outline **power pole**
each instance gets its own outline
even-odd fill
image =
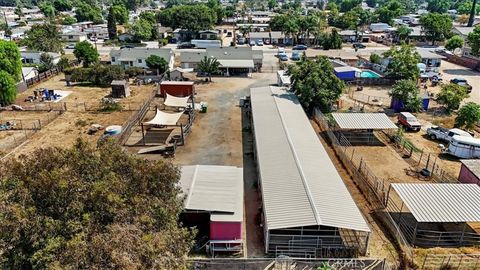
[[[474,22],[476,12],[476,8],[477,0],[473,0],[472,5],[472,6],[469,19],[467,26],[468,27],[472,27]]]

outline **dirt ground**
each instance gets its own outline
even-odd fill
[[[107,97],[110,92],[110,88],[104,88],[84,86],[73,86],[69,87],[65,85],[64,76],[60,74],[18,95],[16,104],[27,107],[34,107],[50,106],[49,103],[36,101],[32,103],[23,101],[25,98],[33,94],[33,90],[39,88],[44,88],[71,92],[68,96],[64,97],[59,103],[66,103],[67,111],[57,117],[52,121],[45,121],[50,117],[54,117],[52,112],[42,111],[0,111],[0,122],[11,120],[15,121],[17,126],[30,124],[39,120],[50,123],[42,126],[42,129],[28,136],[28,140],[15,150],[14,157],[23,154],[27,154],[38,148],[52,146],[66,147],[70,146],[75,142],[77,138],[82,138],[92,143],[96,143],[102,133],[101,131],[94,135],[87,135],[86,133],[91,124],[99,124],[105,127],[112,125],[123,125],[131,115],[142,103],[150,94],[154,90],[154,85],[130,86],[132,96],[119,100],[125,110],[109,113],[104,113],[94,110],[86,112],[84,108],[98,108],[102,98]],[[0,143],[9,144],[13,144],[15,140],[26,135],[18,132],[2,132],[0,134]]]

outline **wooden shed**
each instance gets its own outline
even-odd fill
[[[195,91],[194,82],[190,81],[162,81],[160,84],[160,95],[165,98],[167,93],[172,96],[181,97],[185,97],[190,96],[195,94]]]
[[[126,80],[113,80],[111,84],[112,89],[111,94],[112,97],[115,98],[121,98],[130,96],[129,84],[128,83]]]

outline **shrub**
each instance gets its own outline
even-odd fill
[[[130,67],[125,70],[125,74],[130,78],[135,77],[144,73],[144,69],[139,67]]]

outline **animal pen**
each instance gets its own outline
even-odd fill
[[[358,145],[384,145],[375,135],[374,131],[379,131],[394,132],[398,130],[398,127],[390,120],[386,114],[382,113],[332,113],[332,115],[334,122],[333,128],[338,138],[342,138],[347,140],[349,144],[353,146]],[[344,136],[339,136],[340,133]]]
[[[455,184],[433,183],[411,183],[407,184],[391,184],[389,189],[387,205],[385,211],[389,213],[396,225],[400,230],[404,237],[412,246],[421,247],[449,247],[476,246],[480,245],[480,187],[475,184]]]
[[[254,157],[258,165],[259,187],[261,191],[263,216],[262,217],[266,252],[277,257],[281,255],[292,257],[314,258],[323,257],[350,257],[366,254],[370,235],[370,229],[343,182],[294,94],[277,87],[252,88],[251,93],[251,106],[255,148]]]

